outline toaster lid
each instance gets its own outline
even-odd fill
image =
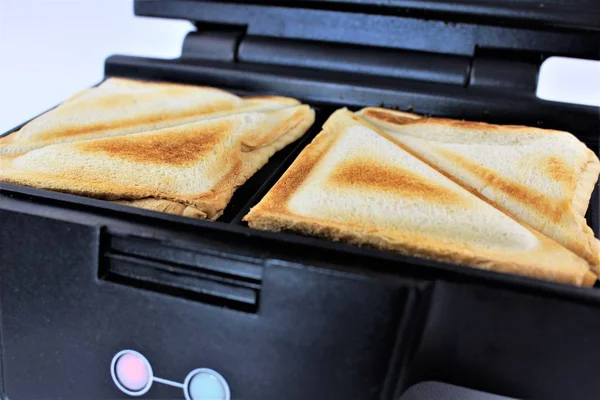
[[[191,20],[198,26],[234,27],[249,35],[364,45],[436,53],[472,56],[478,50],[507,53],[520,52],[543,58],[554,55],[600,59],[600,2],[596,0],[327,0],[277,1],[259,0],[235,1],[171,0],[134,0],[135,15]]]

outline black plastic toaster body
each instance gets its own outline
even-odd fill
[[[220,220],[212,222],[154,212],[87,198],[6,184],[0,184],[0,390],[4,399],[192,398],[190,383],[196,370],[213,371],[226,382],[232,399],[398,399],[410,386],[427,381],[437,381],[511,397],[551,399],[600,398],[600,293],[597,288],[579,288],[474,269],[286,233],[263,232],[248,228],[241,218],[268,191],[335,109],[382,105],[437,116],[569,130],[598,154],[600,125],[597,108],[544,101],[534,96],[541,61],[552,55],[599,59],[600,4],[592,0],[535,2],[519,0],[506,5],[475,5],[469,2],[355,1],[241,2],[136,0],[136,15],[191,19],[198,29],[185,38],[181,57],[170,61],[117,55],[106,60],[106,76],[210,85],[240,93],[289,95],[317,108],[317,121],[305,136],[278,153],[236,193]],[[152,368],[144,393],[122,391],[115,376],[115,357],[123,353],[142,357]],[[599,233],[600,200],[596,187],[587,216],[589,225]]]

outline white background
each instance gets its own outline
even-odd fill
[[[0,133],[5,131],[55,105],[79,90],[97,83],[103,76],[104,61],[110,54],[123,54],[153,56],[164,58],[179,57],[183,36],[194,28],[189,22],[181,21],[134,17],[132,0],[0,0]],[[569,101],[600,105],[600,62],[576,63],[562,60],[555,60],[542,70],[538,91],[541,97],[551,99],[565,99]]]
[[[183,39],[186,33],[194,29],[193,25],[185,21],[134,17],[132,0],[0,0],[0,134],[53,106],[76,92],[99,82],[103,78],[104,61],[109,55],[118,54],[153,56],[164,58],[174,58],[179,56]]]

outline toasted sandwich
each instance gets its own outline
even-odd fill
[[[306,105],[290,105],[283,108],[244,112],[216,118],[206,119],[173,127],[121,136],[54,144],[23,154],[0,157],[0,181],[99,198],[143,208],[214,220],[220,216],[236,188],[262,167],[275,152],[302,136],[314,121],[314,111]]]
[[[600,172],[600,162],[595,154],[570,133],[559,131],[518,126],[507,126],[434,118],[421,118],[409,119],[395,111],[378,108],[367,108],[356,113],[391,136],[405,149],[518,220],[541,232],[585,259],[596,273],[600,273],[600,243],[586,222],[585,215]]]
[[[56,108],[31,121],[18,131],[0,139],[0,154],[18,154],[53,144],[117,136],[160,129],[189,123],[209,118],[221,117],[235,113],[287,107],[299,104],[296,99],[274,96],[252,97],[245,99],[228,92],[214,88],[168,83],[145,82],[120,78],[109,78],[97,87],[85,90],[73,96]]]
[[[276,231],[286,230],[388,250],[396,251],[404,254],[466,265],[478,268],[585,286],[593,285],[597,277],[589,270],[587,262],[554,241],[517,221],[476,196],[402,148],[396,140],[347,110],[343,109],[335,112],[325,124],[322,131],[303,151],[281,178],[266,195],[244,218],[252,228]]]

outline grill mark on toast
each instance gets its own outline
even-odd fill
[[[477,176],[488,186],[492,187],[518,201],[525,206],[538,211],[549,217],[552,221],[556,222],[560,221],[565,211],[569,206],[568,200],[558,201],[552,201],[542,194],[521,184],[505,179],[493,171],[478,164],[470,161],[463,157],[443,149],[439,149],[439,153],[448,159]]]
[[[65,137],[69,137],[93,133],[100,131],[108,131],[126,127],[137,127],[181,119],[208,114],[218,111],[225,111],[223,102],[216,102],[208,106],[204,105],[190,109],[177,111],[172,113],[159,113],[151,115],[139,116],[128,118],[114,119],[110,121],[99,122],[78,126],[61,128],[60,130],[54,130],[40,134],[36,140],[47,140]]]
[[[108,154],[109,156],[136,162],[163,165],[184,166],[193,164],[210,153],[218,143],[222,141],[225,134],[233,129],[229,121],[220,121],[211,126],[202,128],[205,132],[189,132],[189,129],[182,131],[170,132],[161,132],[157,134],[142,134],[133,136],[125,136],[78,143],[77,146],[79,150],[90,152],[99,152]]]
[[[499,125],[482,122],[478,122],[461,120],[457,120],[441,118],[430,117],[428,118],[423,118],[411,121],[410,124],[435,124],[442,125],[449,128],[459,128],[471,130],[477,130],[484,134],[490,132],[504,134],[519,134],[523,133],[548,134],[565,134],[565,132],[556,130],[537,128],[519,125]]]
[[[376,109],[367,109],[362,112],[364,116],[389,123],[399,125],[403,125],[407,123],[411,123],[421,118],[415,115],[414,117],[409,114],[403,115],[399,113],[393,113],[380,110]]]
[[[400,167],[379,165],[367,159],[355,159],[346,161],[329,176],[329,183],[338,186],[354,188],[358,190],[365,189],[389,192],[407,198],[417,198],[427,201],[445,204],[450,203],[457,203],[461,201],[461,197],[451,190],[433,183],[415,173]]]
[[[270,191],[267,196],[267,201],[265,201],[266,197],[256,206],[268,210],[287,214],[287,204],[289,200],[299,188],[306,180],[314,168],[334,144],[339,140],[340,136],[338,132],[332,132],[322,131],[313,140],[302,152]],[[310,151],[311,147],[318,148]]]
[[[537,128],[520,125],[502,125],[471,121],[453,119],[430,117],[424,117],[414,114],[406,113],[399,111],[393,111],[382,108],[368,108],[361,110],[360,113],[365,116],[392,124],[400,125],[404,125],[408,123],[413,124],[434,124],[443,125],[447,127],[453,127],[474,130],[492,131],[495,133],[519,133],[524,130],[538,134],[563,134],[566,132],[557,130]]]
[[[571,188],[575,187],[577,179],[573,172],[573,170],[566,165],[559,157],[555,156],[551,156],[545,160],[543,170],[548,176],[557,181],[565,183]]]

